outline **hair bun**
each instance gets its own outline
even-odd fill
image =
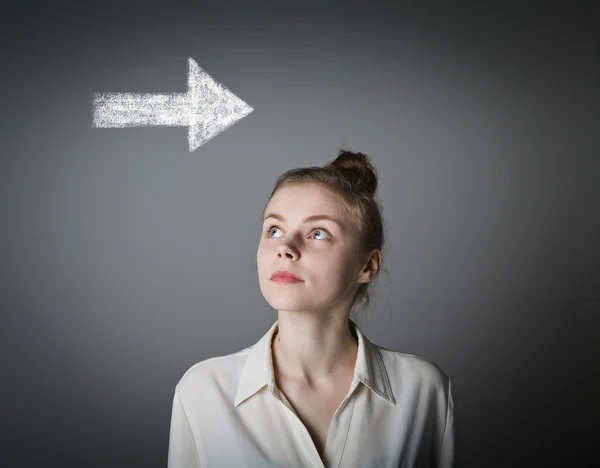
[[[377,187],[377,171],[370,161],[370,158],[365,154],[361,152],[352,152],[347,150],[341,149],[338,154],[337,158],[326,166],[334,167],[343,171],[352,172],[355,177],[352,182],[356,189],[362,191],[366,191],[371,197],[375,194]]]

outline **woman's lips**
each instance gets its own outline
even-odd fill
[[[273,282],[285,284],[296,283],[302,282],[302,281],[295,278],[282,276],[279,276],[272,279]]]

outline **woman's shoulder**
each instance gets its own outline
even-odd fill
[[[189,391],[196,392],[200,388],[207,388],[211,383],[219,386],[230,385],[236,382],[243,366],[247,355],[252,347],[248,347],[233,353],[211,357],[197,362],[189,367],[183,374],[176,385],[178,392],[185,393]]]
[[[450,380],[448,375],[437,363],[430,359],[422,356],[390,349],[379,345],[375,345],[381,356],[385,365],[390,380],[401,380],[405,382],[409,380],[416,384],[425,384],[432,385],[439,388],[447,388]]]

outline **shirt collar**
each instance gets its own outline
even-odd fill
[[[274,394],[275,382],[272,360],[272,352],[271,345],[273,336],[278,329],[278,321],[275,321],[268,331],[255,345],[251,346],[242,370],[234,403],[234,408],[267,384]],[[388,374],[380,352],[374,344],[370,342],[353,320],[349,319],[350,324],[358,338],[358,351],[354,374],[354,380],[360,381],[376,394],[395,405],[396,403],[389,381]]]

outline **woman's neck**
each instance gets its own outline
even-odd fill
[[[308,385],[316,385],[320,382],[353,372],[356,361],[358,349],[358,340],[354,334],[347,316],[322,319],[316,319],[312,316],[279,312],[278,326],[272,342],[273,361],[275,372],[282,377],[304,382]]]

